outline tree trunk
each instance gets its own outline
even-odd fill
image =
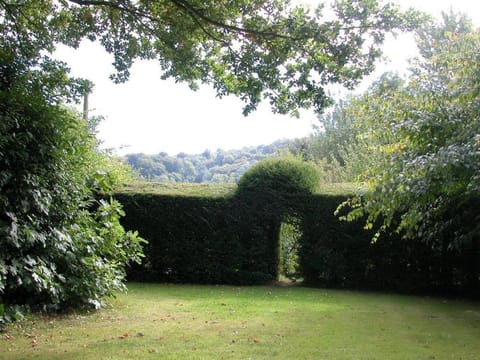
[[[87,90],[84,95],[83,108],[83,119],[86,121],[88,121],[88,111],[89,107],[88,103],[89,97],[89,93]]]

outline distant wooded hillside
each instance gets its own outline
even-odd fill
[[[237,182],[246,170],[259,161],[265,158],[275,156],[288,150],[292,140],[280,140],[268,145],[263,145],[255,147],[247,147],[237,150],[225,150],[219,149],[215,151],[207,150],[199,154],[189,154],[181,153],[172,156],[164,152],[158,154],[150,155],[141,153],[133,154],[129,154],[125,156],[127,163],[131,165],[138,174],[141,179],[150,181],[163,182],[203,183],[208,182],[214,183],[227,182]]]

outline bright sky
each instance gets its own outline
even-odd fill
[[[78,50],[61,47],[57,53],[58,58],[67,62],[72,70],[72,75],[89,79],[95,83],[95,88],[89,99],[91,114],[102,115],[107,119],[99,126],[99,137],[104,143],[105,147],[114,149],[117,154],[142,152],[152,154],[164,151],[173,155],[180,152],[199,153],[206,149],[232,149],[255,145],[268,144],[278,139],[303,137],[311,133],[315,116],[312,111],[303,113],[300,119],[271,114],[268,104],[264,104],[255,112],[247,117],[242,116],[243,103],[239,100],[231,97],[220,99],[216,98],[214,91],[205,86],[195,93],[184,84],[175,84],[172,80],[160,81],[160,67],[154,62],[140,61],[134,64],[129,82],[122,84],[115,84],[107,77],[113,72],[112,59],[99,45],[85,41]],[[441,11],[451,9],[466,12],[472,19],[476,26],[480,26],[480,1],[474,0],[395,0],[403,7],[412,6],[436,16],[440,15]],[[405,73],[406,59],[415,53],[415,46],[410,36],[402,36],[396,39],[390,39],[386,45],[385,52],[390,59],[389,63],[380,65],[377,75],[386,70],[400,69]],[[320,2],[315,0],[301,1],[314,4]]]

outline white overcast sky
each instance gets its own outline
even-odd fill
[[[247,117],[241,115],[243,104],[239,99],[231,98],[216,99],[214,91],[205,86],[195,93],[184,84],[176,84],[171,80],[164,81],[160,80],[160,68],[155,62],[140,61],[134,64],[129,82],[122,84],[115,84],[107,77],[113,72],[112,59],[99,45],[85,41],[78,50],[61,47],[56,54],[57,58],[66,61],[71,68],[72,75],[89,79],[95,83],[95,88],[90,97],[90,108],[95,115],[102,115],[106,118],[99,127],[99,137],[104,143],[105,147],[114,149],[117,154],[142,152],[152,154],[164,151],[172,155],[180,152],[199,153],[206,149],[232,149],[255,145],[268,144],[278,139],[302,137],[311,133],[315,115],[311,112],[304,112],[299,119],[286,116],[272,114],[267,103],[262,105],[257,111]],[[396,0],[403,7],[412,6],[438,17],[442,10],[447,11],[451,8],[468,14],[476,26],[480,26],[480,0]],[[389,63],[380,65],[377,74],[387,70],[398,69],[405,73],[406,59],[415,53],[415,46],[410,36],[402,36],[396,39],[392,39],[386,44],[385,53],[390,59]],[[304,0],[302,2],[314,4],[320,1]]]

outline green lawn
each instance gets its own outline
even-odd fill
[[[204,197],[228,197],[233,195],[238,187],[235,183],[163,183],[155,182],[140,181],[133,183],[124,185],[122,188],[118,189],[118,193],[151,194],[177,196]],[[359,184],[351,183],[322,183],[317,193],[325,195],[352,195],[360,190]]]
[[[36,316],[11,328],[0,336],[0,359],[275,359],[480,359],[480,304],[473,302],[344,291],[340,291],[294,287],[250,287],[129,284],[129,294],[121,294],[111,301],[108,308],[88,314],[73,314],[66,316]]]

